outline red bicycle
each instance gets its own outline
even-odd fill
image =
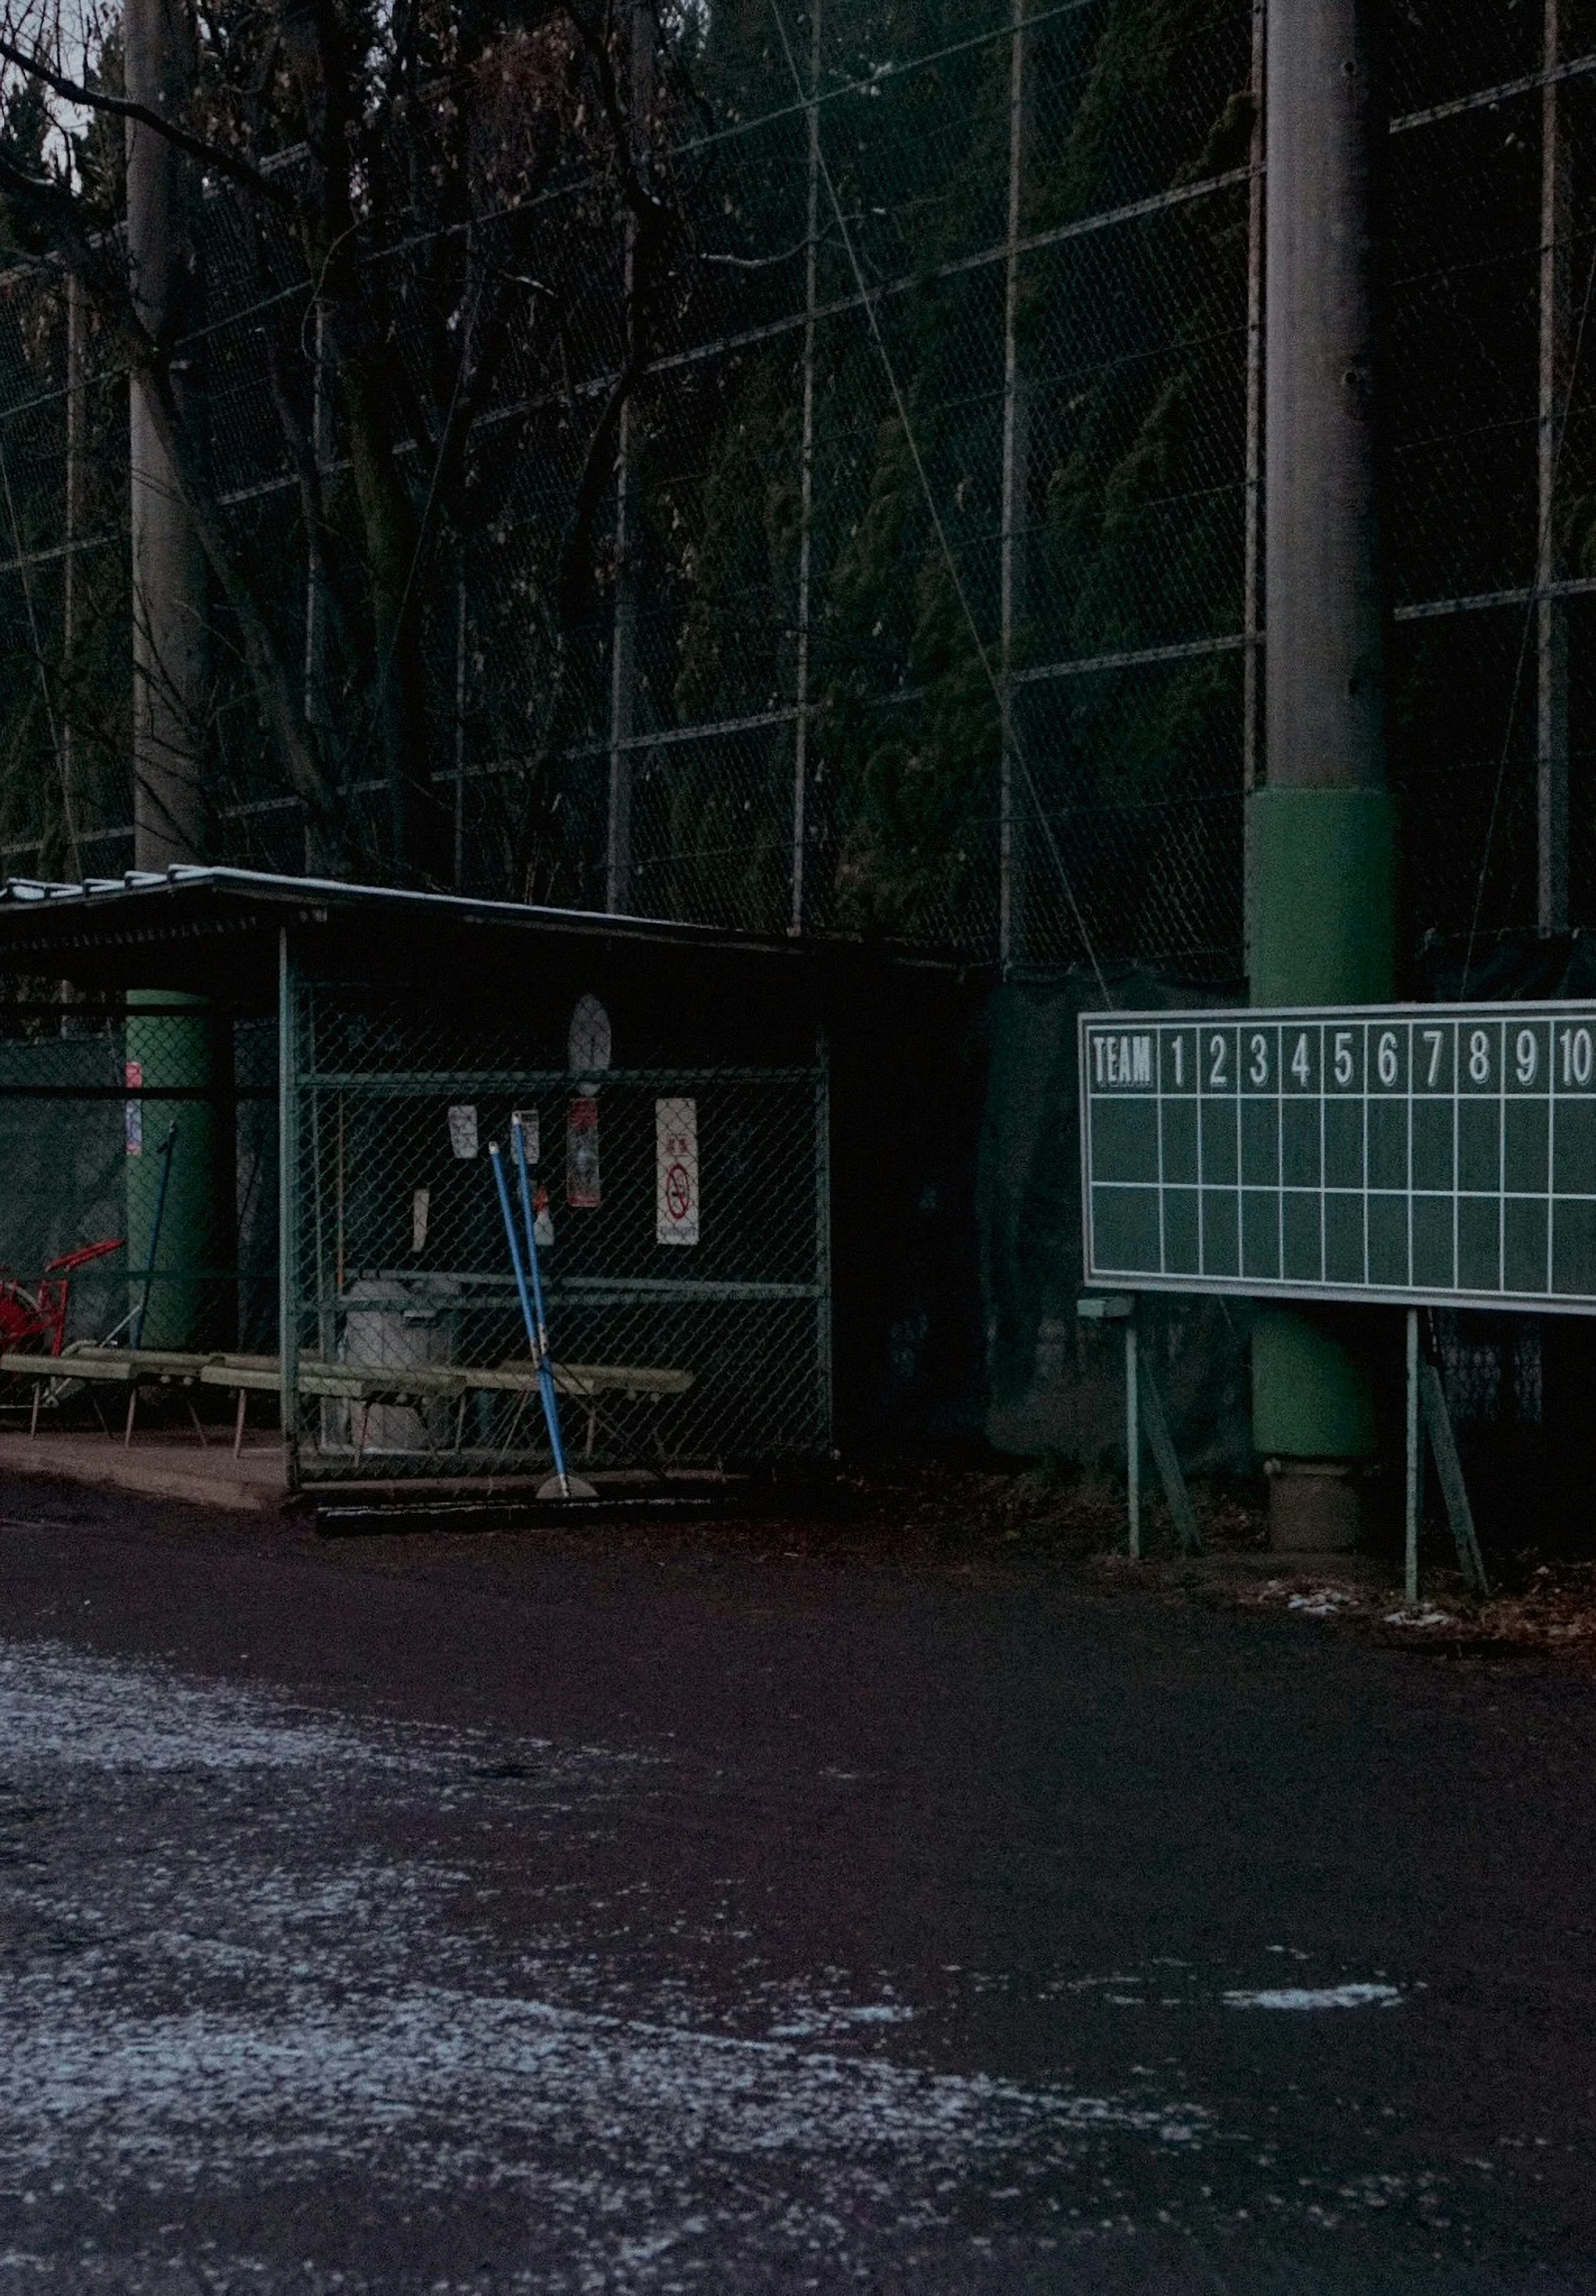
[[[61,1355],[70,1300],[71,1278],[78,1269],[123,1247],[124,1238],[100,1240],[52,1260],[31,1290],[15,1277],[0,1274],[0,1352],[24,1347],[37,1340],[46,1339],[51,1356]]]

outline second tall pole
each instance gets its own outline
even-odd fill
[[[1385,588],[1381,530],[1382,185],[1387,128],[1379,39],[1380,0],[1269,0],[1266,31],[1265,527],[1265,783],[1251,796],[1251,996],[1256,1004],[1358,1003],[1391,996],[1395,977],[1395,829],[1386,776]],[[1259,1315],[1253,1348],[1254,1441],[1271,1465],[1271,1539],[1280,1548],[1342,1548],[1358,1537],[1360,1467],[1376,1443],[1372,1385],[1353,1332],[1330,1316],[1275,1309]]]

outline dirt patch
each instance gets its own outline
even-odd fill
[[[1144,1505],[1145,1558],[1134,1563],[1125,1555],[1125,1500],[1122,1488],[1086,1477],[1065,1485],[1043,1468],[1009,1471],[916,1466],[893,1473],[844,1478],[822,1505],[718,1527],[721,1534],[766,1550],[779,1540],[782,1552],[983,1574],[1010,1564],[1049,1563],[1087,1575],[1104,1594],[1132,1591],[1283,1613],[1391,1645],[1457,1655],[1477,1651],[1550,1653],[1596,1662],[1596,1559],[1538,1560],[1533,1550],[1490,1558],[1493,1592],[1481,1601],[1456,1572],[1426,1561],[1419,1600],[1408,1604],[1401,1594],[1399,1559],[1385,1553],[1324,1560],[1270,1555],[1263,1504],[1244,1490],[1194,1487],[1192,1500],[1206,1551],[1199,1557],[1182,1556],[1161,1500]]]
[[[1310,1564],[1293,1572],[1279,1567],[1242,1577],[1213,1564],[1187,1568],[1187,1590],[1217,1594],[1243,1610],[1274,1610],[1328,1624],[1367,1640],[1447,1655],[1536,1653],[1596,1664],[1596,1562],[1565,1562],[1518,1566],[1522,1584],[1480,1599],[1454,1571],[1426,1570],[1417,1601],[1405,1601],[1392,1568],[1350,1557],[1346,1566]]]

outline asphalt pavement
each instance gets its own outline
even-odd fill
[[[0,2293],[788,2291],[1489,2292],[1596,2290],[1596,1680],[1568,1664],[1443,1660],[1366,1646],[1312,1620],[1203,1603],[1044,1563],[924,1568],[724,1528],[341,1540],[42,1485],[0,1486]]]

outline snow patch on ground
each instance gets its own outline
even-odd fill
[[[1287,1609],[1317,1618],[1334,1616],[1353,1605],[1354,1597],[1345,1589],[1321,1588],[1293,1594],[1288,1598]]]
[[[1319,1988],[1293,1987],[1272,1989],[1227,1991],[1222,1998],[1230,2008],[1287,2011],[1319,2011],[1397,2006],[1401,1998],[1400,1988],[1386,1983],[1357,1982]]]
[[[55,1645],[0,1645],[0,1811],[19,1852],[0,1872],[0,2183],[30,2218],[58,2195],[93,2190],[111,2251],[158,2207],[238,2226],[206,2268],[230,2273],[259,2229],[256,2195],[336,2192],[352,2223],[504,2211],[537,2226],[544,2261],[495,2286],[653,2291],[718,2260],[765,2280],[774,2259],[804,2257],[826,2285],[851,2281],[908,2234],[964,2248],[962,2196],[992,2179],[1049,2210],[1107,2145],[1185,2156],[1216,2134],[1210,2114],[1149,2076],[1112,2093],[904,2060],[920,2011],[891,1988],[827,1969],[773,1988],[745,1946],[730,1998],[694,1989],[691,1960],[624,1959],[634,1910],[607,1907],[578,1880],[585,1843],[612,1831],[661,1771],[624,1753],[316,1713],[272,1691],[195,1684],[157,1666],[85,1657]],[[41,2285],[96,2288],[100,2263],[56,2253]],[[18,2285],[50,2247],[19,2240],[0,2286]],[[117,2288],[165,2289],[164,2265],[147,2260]],[[746,2012],[769,2039],[729,2029]],[[504,1888],[518,1892],[512,1917],[494,1910]],[[342,2286],[384,2286],[353,2266]],[[290,2285],[280,2261],[263,2284]]]

